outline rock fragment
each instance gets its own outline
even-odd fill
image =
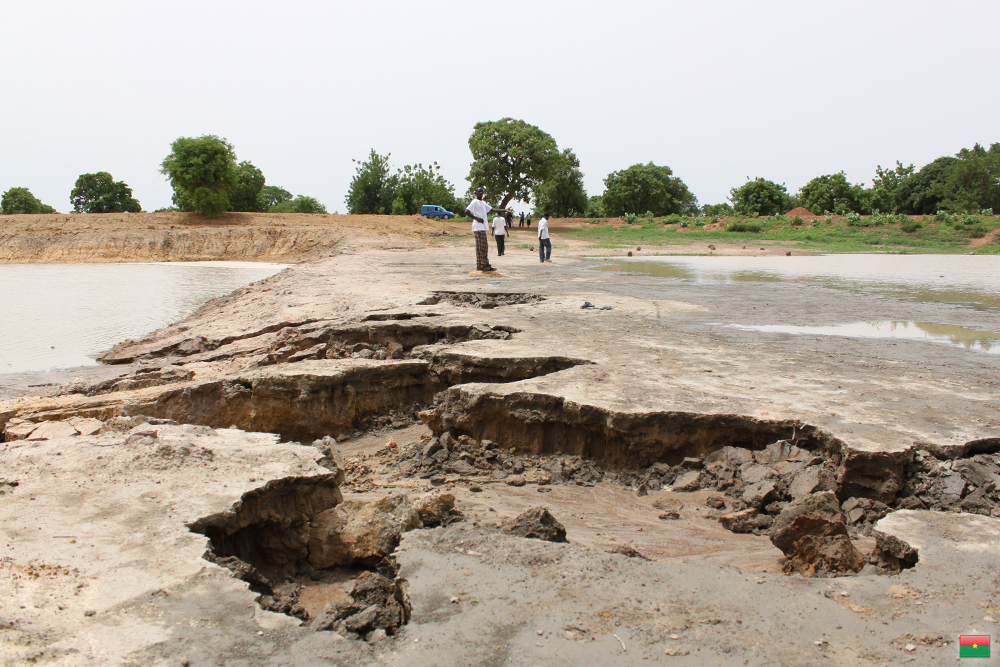
[[[327,568],[358,563],[373,566],[392,552],[399,543],[403,532],[422,527],[420,516],[406,495],[395,494],[371,503],[348,501],[316,515],[311,522],[308,544],[310,564],[316,568]]]
[[[460,517],[454,509],[456,499],[452,493],[430,493],[415,503],[415,508],[420,517],[424,527],[431,527],[448,524]]]
[[[545,507],[536,507],[526,511],[514,519],[506,521],[501,525],[504,532],[523,537],[543,540],[553,542],[567,542],[565,527],[552,516]]]
[[[807,576],[834,573],[859,572],[864,564],[864,557],[850,542],[844,516],[833,492],[824,491],[806,496],[790,503],[775,521],[770,536],[772,543],[782,551],[787,559],[784,568],[786,572],[797,572]]]

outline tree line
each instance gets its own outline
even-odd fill
[[[871,187],[850,183],[843,172],[815,177],[791,195],[785,185],[759,177],[731,190],[727,203],[700,205],[685,183],[668,166],[642,162],[607,175],[601,195],[587,196],[579,160],[571,148],[560,149],[552,135],[522,120],[508,118],[477,123],[468,141],[473,160],[467,177],[470,189],[459,197],[437,163],[408,165],[394,171],[389,162],[391,154],[380,155],[373,148],[366,160],[359,160],[345,200],[350,214],[417,214],[423,204],[436,204],[462,215],[476,186],[484,185],[491,201],[498,201],[501,209],[514,199],[533,205],[536,215],[544,213],[562,217],[616,217],[628,214],[769,216],[782,214],[801,206],[816,214],[877,213],[930,214],[942,211],[953,213],[980,213],[986,210],[1000,211],[1000,143],[961,150],[953,156],[940,157],[920,169],[897,162],[895,169],[878,166]],[[175,139],[160,169],[173,187],[172,206],[158,211],[197,211],[213,217],[228,211],[326,213],[326,208],[313,197],[292,194],[281,187],[267,185],[263,172],[249,161],[238,162],[232,145],[216,135]],[[69,197],[75,213],[139,212],[142,208],[125,182],[115,181],[108,171],[80,175]],[[13,187],[0,197],[0,214],[56,212],[22,187]]]
[[[173,142],[170,154],[162,161],[160,172],[169,179],[173,190],[171,207],[159,209],[155,212],[199,212],[212,217],[227,212],[327,213],[326,209],[316,198],[300,195],[294,196],[282,187],[266,185],[264,173],[249,161],[238,162],[233,145],[213,134],[195,138],[182,136]],[[106,213],[139,212],[143,209],[125,181],[116,181],[108,171],[80,175],[69,197],[75,213]],[[24,214],[55,213],[56,209],[41,202],[26,187],[14,187],[3,193],[0,199],[0,214]]]
[[[985,211],[1000,211],[1000,143],[993,143],[988,150],[977,142],[971,150],[963,148],[954,156],[942,156],[917,170],[913,164],[904,167],[899,161],[893,169],[878,166],[871,187],[850,183],[843,172],[815,177],[803,186],[796,195],[790,195],[785,186],[762,178],[757,178],[731,190],[730,199],[732,205],[706,206],[707,214],[718,215],[729,213],[747,216],[783,214],[794,208],[801,206],[816,214],[862,214],[886,213],[914,215],[934,214],[938,212],[979,214]]]
[[[484,185],[489,199],[503,209],[513,199],[533,204],[536,215],[544,213],[565,217],[615,217],[629,214],[663,216],[671,214],[765,216],[782,214],[801,206],[816,214],[881,213],[930,214],[942,211],[953,213],[979,213],[990,209],[1000,211],[1000,143],[960,150],[955,156],[943,156],[919,169],[899,163],[893,170],[878,166],[871,187],[849,183],[843,171],[814,178],[792,195],[785,185],[759,177],[731,190],[727,203],[700,205],[685,183],[668,166],[642,162],[607,175],[601,195],[587,196],[579,161],[571,148],[560,150],[553,136],[521,120],[508,118],[476,124],[468,142],[473,159],[467,179],[471,185],[463,198],[456,196],[454,187],[434,169],[407,166],[393,174],[388,157],[372,150],[367,161],[359,162],[346,199],[349,213],[417,214],[421,203],[435,203],[460,214],[464,211],[475,187]]]

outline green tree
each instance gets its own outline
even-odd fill
[[[621,171],[612,172],[604,181],[606,189],[602,197],[604,211],[607,216],[619,216],[629,213],[644,214],[648,211],[657,216],[685,213],[697,209],[697,200],[680,178],[674,177],[671,169],[666,166],[657,166],[651,162],[647,164],[637,164]]]
[[[912,164],[905,167],[898,161],[895,169],[885,169],[878,165],[876,169],[876,176],[873,180],[873,186],[869,194],[870,206],[871,210],[895,213],[903,212],[904,204],[903,200],[904,184],[913,177],[915,168]]]
[[[734,211],[733,207],[727,203],[723,203],[719,204],[707,204],[701,207],[701,212],[703,216],[716,217],[729,216],[733,215]]]
[[[586,217],[593,218],[604,217],[605,213],[604,214],[603,197],[600,195],[594,195],[589,198],[585,214]]]
[[[842,171],[835,174],[819,176],[811,180],[800,189],[798,205],[805,207],[811,212],[818,215],[827,212],[841,214],[849,212],[867,213],[867,197],[863,187],[859,185],[853,185],[848,182],[845,173]],[[782,202],[783,213],[794,208],[793,202]]]
[[[932,187],[931,193],[942,197],[940,204],[942,209],[955,212],[972,212],[977,213],[982,209],[990,208],[1000,212],[1000,143],[993,143],[988,150],[978,143],[971,149],[963,149],[956,154],[957,159],[952,165],[946,182]]]
[[[290,200],[283,201],[269,208],[267,212],[288,213],[298,213],[327,214],[327,209],[319,201],[312,197],[299,195]]]
[[[282,203],[292,200],[293,196],[289,191],[277,186],[264,186],[261,190],[258,196],[259,204],[264,211],[269,211],[274,207]]]
[[[36,214],[53,213],[58,212],[52,207],[41,203],[27,188],[21,187],[12,187],[0,197],[0,213],[5,215],[20,214]]]
[[[477,122],[468,142],[474,159],[467,179],[471,183],[469,193],[479,186],[486,187],[488,199],[502,198],[498,208],[505,208],[509,202],[516,199],[530,204],[537,188],[549,177],[560,156],[556,142],[549,134],[522,120],[504,118],[498,121]]]
[[[229,197],[230,203],[230,210],[245,212],[262,212],[267,209],[260,200],[260,196],[265,184],[265,178],[261,170],[248,161],[241,161],[236,168],[237,186]]]
[[[959,160],[951,156],[945,156],[937,159],[921,168],[919,172],[901,182],[897,193],[900,203],[899,212],[917,215],[934,214],[939,210],[943,195],[940,191],[948,179],[952,166]],[[941,187],[935,195],[935,188],[938,183]]]
[[[161,164],[161,173],[168,177],[175,192],[174,203],[182,210],[195,210],[209,216],[217,216],[231,209],[230,196],[238,186],[236,158],[232,145],[215,135],[205,135],[197,138],[181,137],[173,142],[171,152]]]
[[[579,168],[580,162],[571,149],[563,149],[554,164],[549,175],[537,189],[536,198],[536,207],[540,212],[569,218],[575,213],[579,215],[585,214],[588,207],[588,199],[583,182],[583,175]]]
[[[785,185],[776,183],[769,180],[757,177],[753,181],[749,181],[739,188],[732,188],[729,199],[733,204],[735,214],[745,216],[765,216],[782,214],[788,210],[789,197]]]
[[[392,206],[398,181],[398,175],[390,174],[389,158],[391,154],[380,155],[372,148],[368,160],[364,162],[353,160],[358,165],[345,200],[350,214],[389,214],[392,210]]]
[[[429,204],[439,205],[457,214],[461,214],[465,211],[456,211],[456,199],[453,185],[440,174],[440,166],[435,162],[425,168],[422,164],[404,166],[396,175],[397,184],[391,207],[392,214],[418,214],[422,206]]]
[[[83,174],[79,176],[71,193],[70,198],[75,213],[98,213],[141,212],[141,204],[132,197],[132,191],[127,184],[122,181],[115,181],[110,173],[106,172]]]

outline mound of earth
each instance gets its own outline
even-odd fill
[[[798,207],[786,213],[784,217],[790,220],[796,217],[796,216],[804,218],[811,217],[819,217],[807,209],[803,207]]]

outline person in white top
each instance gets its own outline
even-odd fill
[[[539,250],[540,262],[551,262],[551,241],[549,236],[548,223],[548,214],[544,214],[538,222],[537,226],[539,243]]]
[[[497,248],[497,255],[502,257],[505,253],[506,219],[502,216],[497,215],[494,219],[492,224],[494,239],[495,237]]]
[[[488,245],[486,236],[488,215],[493,212],[504,213],[506,209],[495,208],[488,205],[483,199],[486,189],[480,186],[475,189],[475,197],[466,209],[466,214],[472,218],[472,229],[476,242],[476,251],[477,271],[494,271],[497,270],[490,265],[488,259]]]

